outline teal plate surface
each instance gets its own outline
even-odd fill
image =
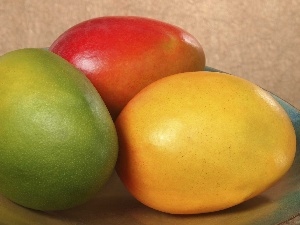
[[[300,142],[299,138],[300,134],[300,111],[273,94],[274,98],[279,102],[288,113],[295,128],[297,136],[297,151],[295,160],[291,168],[285,176],[271,188],[260,195],[243,203],[228,209],[218,212],[203,214],[186,216],[172,215],[159,212],[149,208],[143,205],[133,198],[126,190],[115,173],[112,177],[109,182],[99,194],[99,195],[87,203],[78,207],[67,210],[55,212],[41,212],[28,209],[15,204],[4,197],[0,195],[0,225],[97,225],[101,224],[106,225],[115,225],[119,224],[130,225],[230,225],[266,225],[289,224],[300,224],[300,220],[297,219],[300,212]],[[294,218],[294,223],[284,223]],[[216,70],[212,68],[205,68],[208,70]]]

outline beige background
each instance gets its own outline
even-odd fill
[[[207,56],[207,65],[209,65],[245,78],[276,94],[287,101],[300,108],[300,11],[300,0],[253,0],[249,1],[241,0],[177,0],[173,1],[129,0],[50,0],[46,1],[36,0],[0,0],[0,55],[17,48],[34,47],[47,47],[64,31],[77,23],[90,18],[108,15],[136,15],[150,17],[161,20],[180,26],[194,35],[202,44]]]

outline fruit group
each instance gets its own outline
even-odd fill
[[[0,57],[0,165],[0,193],[9,199],[23,206],[39,210],[59,210],[69,208],[81,204],[96,194],[105,183],[113,171],[117,157],[117,137],[114,125],[108,111],[98,93],[88,79],[79,71],[66,61],[53,53],[40,49],[21,49],[6,54]]]
[[[295,155],[296,145],[295,131],[289,118],[285,111],[267,92],[250,82],[232,75],[210,72],[195,72],[178,74],[163,78],[149,85],[135,96],[126,106],[116,120],[116,126],[119,137],[120,150],[116,168],[119,176],[129,191],[140,201],[150,207],[163,212],[178,214],[188,214],[212,212],[224,209],[236,205],[261,193],[272,185],[285,174],[292,164]]]
[[[54,52],[64,58],[86,74],[98,91],[106,104],[114,120],[130,99],[131,99],[143,88],[154,81],[166,76],[182,72],[203,70],[205,63],[205,56],[202,48],[198,41],[190,34],[178,27],[159,21],[146,18],[125,16],[121,17],[113,16],[96,18],[82,22],[65,31],[62,35],[58,37],[50,47],[50,51]]]

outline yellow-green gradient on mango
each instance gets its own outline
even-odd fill
[[[43,49],[21,49],[6,54],[0,57],[0,165],[0,193],[9,199],[25,207],[40,210],[59,210],[69,208],[84,203],[96,194],[106,182],[113,171],[117,157],[117,137],[114,125],[110,115],[100,96],[87,78],[70,64],[55,54]]]

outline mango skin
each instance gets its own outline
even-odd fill
[[[292,123],[295,130],[297,143],[297,149],[300,148],[300,110],[296,108],[292,105],[275,94],[268,91],[271,95],[281,106],[286,112],[288,115]],[[225,72],[219,70],[212,67],[206,66],[205,67],[204,71],[216,72],[225,73]]]
[[[290,168],[294,160],[296,149],[296,138],[293,126],[284,109],[273,99],[271,95],[256,85],[240,78],[227,74],[203,71],[199,72],[178,74],[164,78],[149,85],[139,93],[129,102],[116,120],[116,126],[119,138],[120,149],[116,169],[119,176],[129,191],[142,203],[154,209],[164,212],[175,214],[192,214],[212,212],[225,209],[241,203],[258,195],[276,183]]]
[[[180,28],[164,22],[142,17],[123,16],[98,17],[96,18],[82,22],[68,29],[55,40],[49,49],[64,58],[86,74],[98,91],[106,104],[114,120],[126,104],[141,90],[149,84],[163,77],[177,73],[203,70],[205,63],[205,55],[201,45],[192,35]]]
[[[25,207],[40,210],[62,210],[82,204],[97,194],[112,174],[117,158],[118,149],[116,132],[113,122],[105,105],[98,93],[88,79],[78,70],[65,60],[51,52],[41,49],[21,49],[6,54],[0,57],[0,188],[0,193],[12,201]]]
[[[289,116],[290,119],[293,125],[295,130],[296,136],[297,149],[300,149],[300,110],[299,110],[287,102],[276,95],[271,93],[271,94],[276,101],[280,104]]]

